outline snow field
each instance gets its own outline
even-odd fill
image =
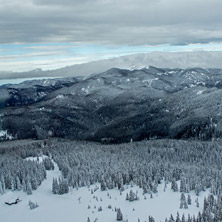
[[[47,171],[47,177],[32,195],[28,195],[21,191],[6,191],[6,193],[0,196],[0,221],[9,222],[15,221],[18,222],[44,222],[48,221],[57,222],[87,222],[87,218],[89,217],[91,222],[112,222],[116,221],[116,215],[115,208],[120,208],[123,215],[123,221],[137,222],[139,218],[141,222],[148,222],[148,217],[149,215],[153,216],[156,222],[164,222],[166,217],[169,218],[170,214],[176,217],[177,210],[182,216],[183,212],[187,216],[188,214],[193,215],[197,215],[202,209],[204,197],[208,195],[208,191],[200,193],[199,199],[200,207],[197,209],[195,201],[197,197],[194,192],[190,192],[192,200],[192,205],[188,205],[188,209],[179,209],[181,192],[172,192],[170,183],[169,183],[164,193],[164,184],[160,184],[158,187],[158,193],[154,194],[152,199],[149,194],[143,195],[143,191],[137,186],[125,186],[125,189],[120,196],[120,190],[115,189],[104,191],[100,191],[100,185],[96,184],[89,187],[82,187],[77,190],[70,188],[70,192],[68,194],[60,195],[54,195],[52,192],[52,179],[61,176],[61,174],[56,163],[54,163],[55,169],[51,171]],[[126,201],[126,195],[131,190],[138,193],[139,200],[134,201],[132,202]],[[22,201],[16,205],[9,206],[4,203],[7,201],[14,201],[18,196]],[[28,204],[29,201],[36,203],[40,206],[36,209],[30,210]],[[37,158],[32,158],[29,160],[37,160]],[[102,206],[102,211],[97,210]],[[43,157],[38,159],[41,161],[44,157]],[[188,194],[185,194],[186,198]]]

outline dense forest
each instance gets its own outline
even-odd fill
[[[211,194],[205,199],[203,210],[196,218],[193,215],[186,218],[182,215],[173,215],[165,221],[180,221],[197,222],[204,221],[208,222],[215,221],[222,221],[222,141],[204,142],[196,141],[158,140],[154,140],[121,144],[117,145],[103,145],[97,143],[56,139],[41,141],[35,141],[24,144],[21,142],[8,142],[0,144],[0,193],[4,193],[6,189],[17,190],[23,190],[29,194],[39,186],[46,177],[46,170],[50,170],[54,168],[53,161],[57,164],[63,176],[52,181],[52,192],[56,194],[63,194],[69,192],[69,187],[80,187],[100,183],[101,190],[117,188],[123,191],[125,185],[137,185],[143,189],[144,194],[153,194],[157,192],[158,185],[161,183],[169,184],[174,192],[181,192],[181,208],[185,208],[189,202],[189,191],[194,190],[198,198],[199,193],[208,189]],[[47,156],[43,161],[33,161],[26,157],[40,157],[44,155]],[[129,193],[128,200],[133,200],[137,195],[133,193]],[[149,221],[155,221],[151,216]]]

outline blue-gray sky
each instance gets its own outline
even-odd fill
[[[82,63],[95,60],[123,55],[143,52],[162,51],[187,51],[198,50],[217,51],[221,50],[222,44],[222,15],[221,11],[222,5],[222,0],[105,0],[9,0],[11,1],[0,0],[0,71],[4,70],[9,71],[23,71],[37,68],[52,69],[68,65]]]

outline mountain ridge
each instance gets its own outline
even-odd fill
[[[174,68],[179,68],[183,69],[197,67],[201,67],[205,69],[212,68],[222,68],[221,60],[222,56],[222,52],[218,51],[197,51],[193,52],[156,52],[135,54],[93,61],[86,63],[72,65],[57,69],[51,70],[42,70],[39,68],[30,71],[20,72],[6,72],[0,71],[0,79],[28,78],[43,77],[43,78],[50,77],[59,78],[66,77],[70,77],[83,76],[87,77],[93,73],[95,74],[103,72],[114,67],[122,69],[134,70],[144,68],[148,68],[149,66],[153,66],[161,68],[169,67]]]
[[[209,139],[222,137],[222,70],[218,69],[210,69],[194,68],[182,69],[158,68],[151,65],[148,69],[144,68],[140,70],[132,70],[113,68],[101,73],[84,78],[78,78],[50,79],[46,82],[37,80],[22,83],[17,85],[13,85],[0,89],[0,130],[6,132],[14,138],[19,139],[31,138],[42,139],[50,137],[57,137],[115,143],[128,142],[132,140],[138,140],[154,138],[174,138],[178,139],[185,138]]]

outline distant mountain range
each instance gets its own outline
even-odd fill
[[[84,78],[69,78],[27,81],[17,85],[10,85],[0,88],[0,139],[12,138],[19,139],[31,138],[42,139],[50,137],[56,137],[85,140],[92,140],[113,143],[128,142],[132,140],[137,140],[159,138],[182,138],[209,139],[222,137],[222,69],[204,69],[200,68],[178,69],[157,68],[152,66],[148,68],[130,70],[113,68],[107,71]]]
[[[74,65],[54,70],[44,71],[40,69],[36,69],[31,71],[25,72],[0,72],[0,79],[28,78],[51,77],[69,77],[84,76],[88,76],[92,74],[100,73],[112,68],[129,69],[129,70],[142,68],[149,67],[150,65],[162,68],[168,67],[173,68],[181,68],[183,69],[196,67],[209,68],[222,68],[222,62],[221,64],[222,56],[222,52],[208,51],[203,51],[199,52],[156,52],[140,54],[123,56],[109,59],[100,60],[82,64]]]

